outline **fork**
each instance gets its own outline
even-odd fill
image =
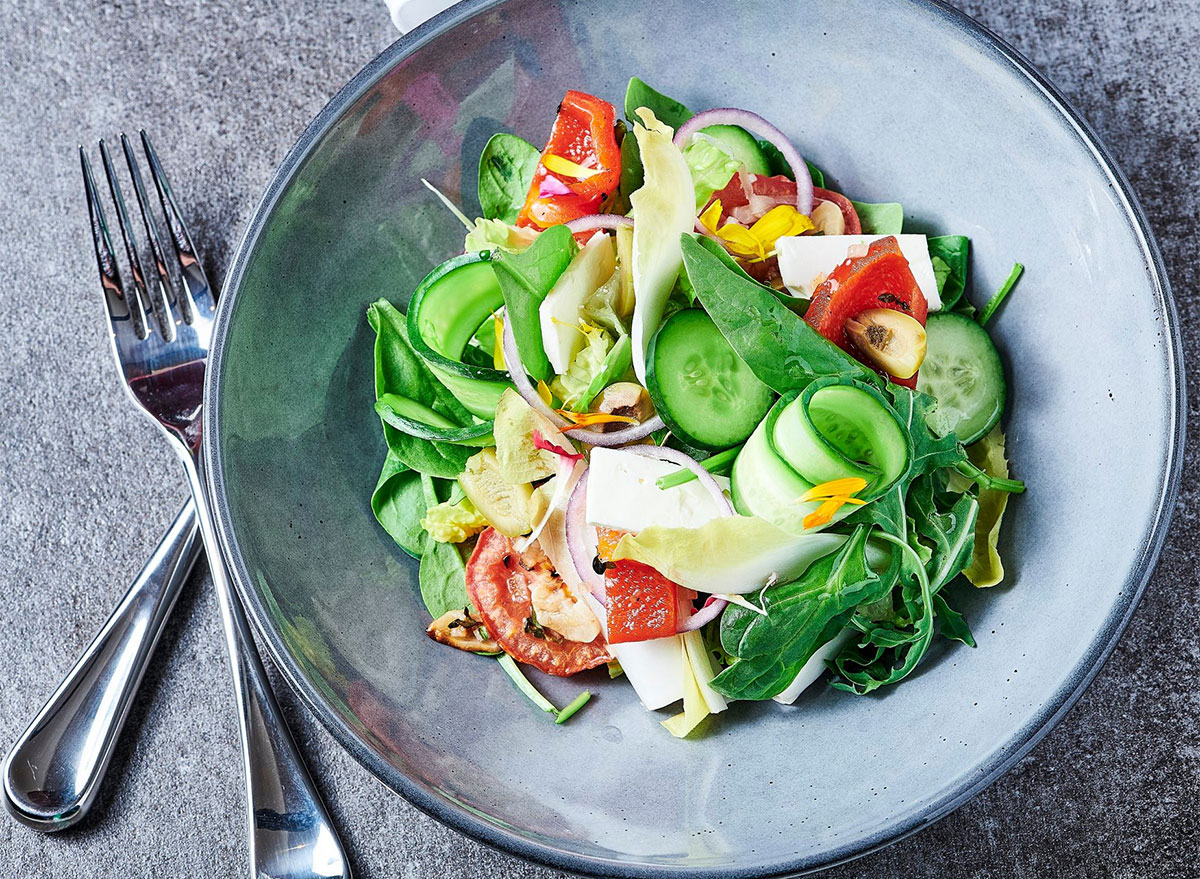
[[[132,276],[132,288],[123,285],[89,161],[82,147],[80,153],[94,242],[109,322],[113,351],[130,397],[165,433],[183,463],[218,599],[234,682],[246,783],[251,876],[278,879],[332,879],[350,876],[349,865],[338,836],[284,722],[251,637],[247,620],[224,567],[199,455],[204,424],[201,405],[205,372],[217,304],[164,172],[147,134],[142,130],[140,137],[174,252],[181,284],[173,284],[139,167],[128,138],[122,133],[120,140],[152,258],[152,274],[144,272],[138,242],[106,142],[100,140],[100,152]]]

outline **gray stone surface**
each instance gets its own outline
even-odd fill
[[[0,740],[6,748],[92,636],[185,496],[180,474],[161,440],[122,399],[103,337],[74,146],[143,125],[153,132],[212,267],[219,276],[274,165],[329,96],[394,36],[377,0],[89,0],[2,0],[0,72],[0,454]],[[1057,729],[1004,779],[934,828],[827,875],[841,877],[1183,877],[1196,875],[1200,700],[1194,683],[1197,663],[1196,447],[1187,457],[1184,493],[1162,561],[1126,636],[1087,694]],[[244,876],[242,782],[230,695],[215,603],[201,574],[181,602],[135,710],[101,803],[86,826],[59,836],[42,837],[0,817],[0,877]],[[1197,130],[1200,125],[1200,11],[1192,0],[1054,0],[995,4],[974,0],[961,4],[1031,57],[1089,118],[1134,184],[1159,236],[1179,303],[1192,379],[1192,409],[1200,403],[1196,302]],[[283,688],[279,698],[328,798],[360,877],[553,875],[473,844],[418,813],[361,769]]]

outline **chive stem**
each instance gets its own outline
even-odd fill
[[[737,446],[717,453],[700,462],[701,466],[711,473],[722,472],[731,466],[742,446]],[[685,467],[657,479],[656,483],[659,489],[664,490],[684,484],[697,479],[696,475]]]
[[[978,319],[980,325],[985,326],[1012,290],[1024,271],[1024,266],[1019,262],[1015,264],[1007,279],[1001,287],[989,300],[983,309]]]
[[[591,696],[590,691],[584,690],[573,700],[569,704],[559,711],[555,723],[560,724],[564,723],[584,706],[590,700]]]

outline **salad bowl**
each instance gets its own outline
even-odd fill
[[[1078,698],[1120,636],[1153,569],[1178,487],[1184,408],[1178,325],[1157,247],[1128,185],[1085,124],[1022,58],[967,18],[935,2],[764,3],[467,0],[394,43],[335,96],[289,153],[252,218],[225,285],[207,384],[206,463],[224,551],[249,614],[286,677],[339,741],[377,777],[425,811],[474,838],[547,865],[592,875],[736,877],[793,874],[851,858],[922,828],[965,802],[1029,751]],[[424,178],[477,215],[473,179],[483,145],[499,130],[541,138],[565,89],[579,88],[616,102],[634,74],[693,106],[739,106],[767,115],[856,199],[903,201],[906,230],[970,235],[974,243],[970,295],[978,306],[1020,259],[1027,275],[992,327],[1010,377],[1009,457],[1031,490],[1013,501],[1001,549],[1010,571],[1003,587],[955,592],[979,647],[938,648],[902,689],[861,697],[815,687],[790,706],[749,704],[717,716],[688,739],[674,740],[603,669],[583,674],[594,700],[565,727],[530,708],[492,662],[470,661],[426,638],[416,566],[375,523],[369,501],[384,449],[374,408],[370,303],[384,297],[401,306],[431,268],[460,246],[462,227],[421,182]],[[563,705],[579,687],[537,676],[550,700]],[[1093,303],[1119,296],[1125,305],[1120,323],[1097,316]]]

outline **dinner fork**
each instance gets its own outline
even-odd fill
[[[232,588],[223,560],[206,491],[200,449],[203,429],[202,392],[216,308],[215,294],[205,275],[162,166],[145,131],[141,131],[141,143],[157,193],[176,260],[180,284],[174,285],[138,164],[127,136],[119,138],[151,255],[152,273],[144,272],[138,241],[106,142],[100,141],[100,153],[132,277],[131,287],[123,285],[89,161],[83,147],[79,148],[96,254],[109,321],[111,343],[129,395],[168,437],[184,465],[219,604],[234,682],[246,783],[251,877],[332,879],[350,876],[349,865],[338,836],[284,722],[252,640],[245,614]]]

